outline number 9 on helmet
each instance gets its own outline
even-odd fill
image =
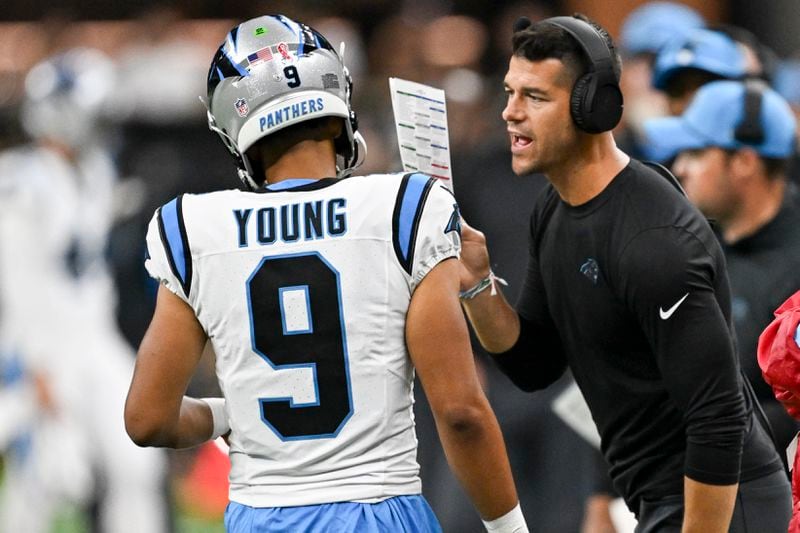
[[[366,144],[357,130],[357,120],[350,104],[352,88],[351,78],[341,58],[324,36],[309,26],[280,15],[257,17],[240,24],[230,31],[215,54],[209,70],[207,85],[209,128],[218,134],[236,161],[240,179],[248,189],[255,190],[261,185],[254,176],[247,150],[261,139],[298,123],[323,117],[341,117],[343,121],[342,135],[335,140],[338,176],[347,175],[362,162],[366,152]]]

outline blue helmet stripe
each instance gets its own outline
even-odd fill
[[[277,19],[283,24],[291,31],[297,33],[298,47],[296,53],[299,56],[303,54],[304,48],[304,41],[302,33],[302,28],[299,24],[292,20],[282,15],[278,15]]]
[[[239,26],[232,29],[228,36],[232,46],[234,54],[238,54],[237,50],[238,46]]]
[[[249,72],[241,66],[229,55],[227,50],[223,46],[223,53],[226,58],[241,76],[248,76]]]
[[[303,35],[303,31],[302,27],[298,23],[297,27],[298,39],[298,47],[296,53],[297,56],[301,56],[304,52],[304,48],[305,40]]]
[[[291,31],[296,31],[289,23],[288,19],[286,19],[283,15],[279,15],[274,17]]]

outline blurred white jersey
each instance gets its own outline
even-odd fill
[[[8,420],[15,413],[0,409],[0,444],[16,438],[23,443],[29,434],[31,444],[8,460],[5,485],[0,495],[0,531],[49,531],[57,504],[67,500],[81,504],[92,495],[93,474],[102,475],[105,490],[99,517],[101,530],[121,533],[145,531],[157,533],[165,530],[166,505],[160,492],[166,465],[163,451],[141,449],[134,445],[125,432],[122,413],[134,362],[133,352],[117,330],[115,316],[116,293],[104,254],[112,221],[113,189],[117,174],[106,150],[84,146],[74,162],[60,153],[42,146],[27,146],[0,154],[0,353],[0,359],[15,354],[24,370],[13,387],[0,385],[8,394],[19,388],[17,402],[26,403],[32,420]],[[53,412],[41,410],[24,388],[31,377],[25,371],[45,376],[54,406]]]
[[[116,172],[106,152],[100,149],[84,151],[74,165],[52,149],[31,146],[9,151],[0,155],[0,263],[0,313],[2,317],[2,338],[35,365],[51,365],[59,359],[53,355],[61,350],[65,341],[81,342],[87,323],[97,328],[114,328],[115,293],[104,255],[111,222],[112,191],[116,178]]]
[[[226,191],[202,195],[184,195],[158,209],[148,229],[148,271],[191,306],[217,353],[216,371],[225,397],[232,431],[230,439],[230,500],[256,507],[298,506],[341,501],[378,501],[394,496],[421,493],[413,413],[413,369],[405,343],[405,320],[412,293],[431,268],[444,259],[457,256],[460,249],[458,210],[453,196],[433,178],[420,174],[394,174],[318,180],[290,180],[259,192]]]

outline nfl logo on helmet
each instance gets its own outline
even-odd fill
[[[235,107],[239,116],[244,118],[249,112],[249,108],[247,103],[244,98],[240,98],[235,101]]]

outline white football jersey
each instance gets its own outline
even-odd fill
[[[405,320],[412,293],[427,273],[440,261],[457,256],[460,249],[459,220],[455,197],[433,178],[420,174],[394,174],[318,180],[291,180],[255,193],[235,190],[179,197],[158,209],[148,229],[148,271],[193,308],[217,355],[216,371],[226,402],[232,431],[230,439],[230,500],[256,507],[293,506],[343,501],[378,501],[392,496],[420,494],[413,411],[413,369],[405,343]]]
[[[112,278],[105,259],[108,232],[112,221],[112,191],[117,176],[109,155],[101,148],[85,149],[73,164],[56,152],[42,147],[30,146],[7,151],[0,155],[0,296],[0,337],[34,364],[48,366],[61,362],[64,342],[85,343],[85,328],[116,330],[114,315],[116,301]]]

